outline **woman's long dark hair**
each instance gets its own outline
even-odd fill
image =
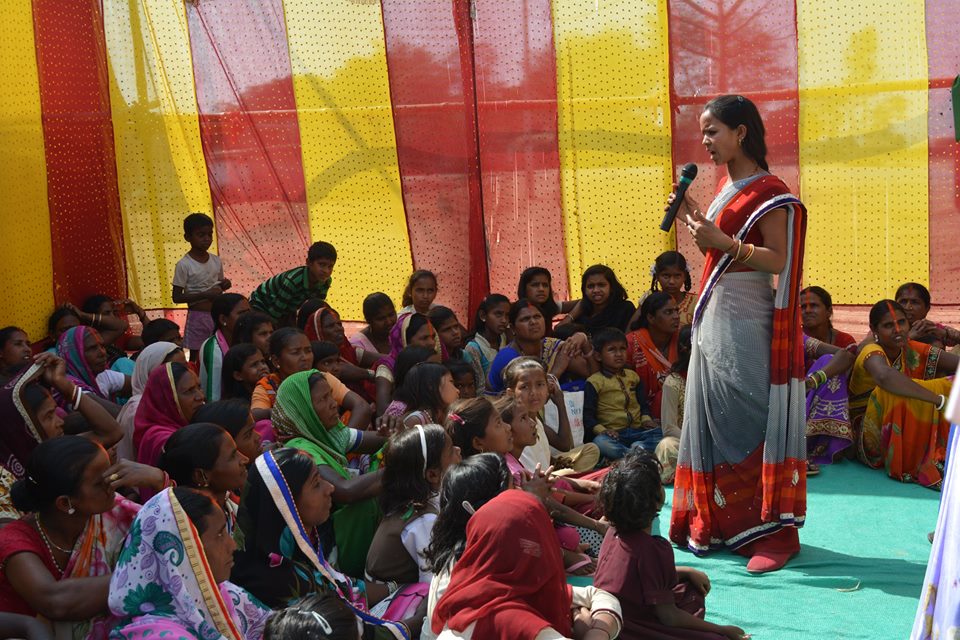
[[[753,102],[741,95],[722,95],[711,100],[705,105],[704,110],[709,112],[728,127],[734,129],[741,125],[745,126],[747,131],[742,143],[743,152],[754,160],[763,170],[768,171],[769,167],[766,160],[767,150],[765,142],[765,129],[759,111]]]
[[[440,415],[445,409],[440,393],[440,384],[443,377],[450,374],[442,364],[423,362],[413,366],[406,375],[401,386],[396,390],[394,398],[404,403],[409,411],[420,410],[425,410],[440,419]]]
[[[446,569],[462,555],[465,547],[467,522],[472,514],[464,506],[464,501],[475,511],[505,490],[510,486],[510,472],[503,458],[495,453],[485,453],[475,455],[449,468],[443,478],[440,496],[441,511],[435,522],[431,536],[431,541],[424,554],[432,572],[436,574]]]
[[[67,435],[39,443],[26,461],[25,476],[12,484],[10,496],[15,508],[24,513],[39,511],[53,505],[58,497],[76,495],[87,466],[104,450],[99,444],[81,436]]]
[[[610,285],[610,291],[608,301],[608,307],[614,307],[619,302],[627,300],[627,292],[616,276],[613,270],[608,266],[601,264],[596,264],[588,268],[583,274],[581,280],[581,290],[582,298],[580,303],[585,317],[592,315],[594,311],[594,306],[587,296],[586,287],[586,283],[589,277],[599,275],[604,277]]]
[[[526,291],[526,287],[535,276],[545,276],[550,284],[550,292],[546,302],[540,305],[541,311],[544,315],[546,319],[551,319],[560,312],[560,308],[555,299],[552,287],[552,276],[548,269],[538,266],[534,266],[526,269],[522,272],[518,283],[517,300],[528,298]]]

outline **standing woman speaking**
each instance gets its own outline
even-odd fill
[[[803,525],[806,506],[804,367],[798,300],[806,225],[806,209],[781,180],[768,172],[762,120],[755,105],[743,96],[727,95],[710,100],[700,117],[702,142],[715,165],[726,165],[727,173],[712,204],[705,212],[687,195],[677,217],[706,257],[702,288],[694,313],[692,351],[687,381],[684,420],[674,492],[670,539],[700,554],[721,546],[751,558],[746,569],[754,574],[780,569],[800,548],[797,528]],[[779,276],[774,290],[773,274]]]

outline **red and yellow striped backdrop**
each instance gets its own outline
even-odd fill
[[[513,294],[520,270],[535,263],[551,268],[558,293],[576,292],[581,271],[597,261],[610,264],[635,298],[649,286],[651,260],[677,240],[656,230],[676,166],[693,160],[702,165],[693,195],[708,202],[719,175],[699,146],[697,116],[709,96],[736,91],[755,99],[765,117],[772,169],[798,191],[811,210],[805,280],[828,288],[838,304],[870,304],[908,279],[930,284],[935,303],[960,305],[960,258],[952,239],[960,218],[960,146],[954,140],[950,85],[960,66],[960,42],[951,31],[960,0],[876,0],[867,12],[855,0],[381,0],[36,0],[12,3],[0,28],[0,140],[6,152],[0,160],[0,262],[9,287],[2,324],[22,324],[37,339],[55,302],[79,302],[92,292],[134,296],[145,308],[169,308],[173,267],[188,248],[182,237],[182,219],[190,211],[204,211],[216,219],[217,249],[238,292],[247,293],[266,276],[301,263],[312,240],[331,240],[340,252],[330,301],[348,318],[359,319],[363,295],[381,289],[397,299],[412,268],[430,268],[440,275],[440,299],[465,315],[488,290]],[[700,257],[686,237],[679,247],[696,266]]]

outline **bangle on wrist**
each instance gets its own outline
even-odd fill
[[[944,409],[946,402],[946,396],[940,393],[939,397],[939,401],[935,406],[937,411],[941,411]]]
[[[728,254],[732,252],[734,248],[736,248],[738,244],[738,240],[734,238],[733,240],[732,238],[732,243],[724,252]]]

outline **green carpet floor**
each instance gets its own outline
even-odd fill
[[[747,559],[721,550],[702,558],[675,547],[676,563],[704,570],[712,581],[712,591],[707,600],[707,620],[724,624],[736,624],[758,640],[841,639],[905,640],[910,634],[930,549],[927,535],[935,526],[940,493],[919,486],[902,484],[857,463],[847,462],[822,468],[821,474],[808,480],[808,506],[806,526],[800,532],[802,551],[780,572],[753,577],[745,571]],[[667,502],[661,515],[661,535],[668,533],[672,491],[667,491]]]
[[[910,634],[930,549],[927,535],[935,526],[940,493],[922,487],[895,482],[883,473],[850,461],[823,467],[820,475],[808,479],[808,505],[806,525],[800,530],[802,551],[781,571],[756,577],[745,572],[746,558],[720,551],[701,559],[686,551],[675,550],[676,564],[694,566],[710,575],[713,588],[707,602],[708,620],[741,626],[757,640],[828,639],[907,639]],[[662,532],[668,533],[669,508],[666,504],[662,513]]]

